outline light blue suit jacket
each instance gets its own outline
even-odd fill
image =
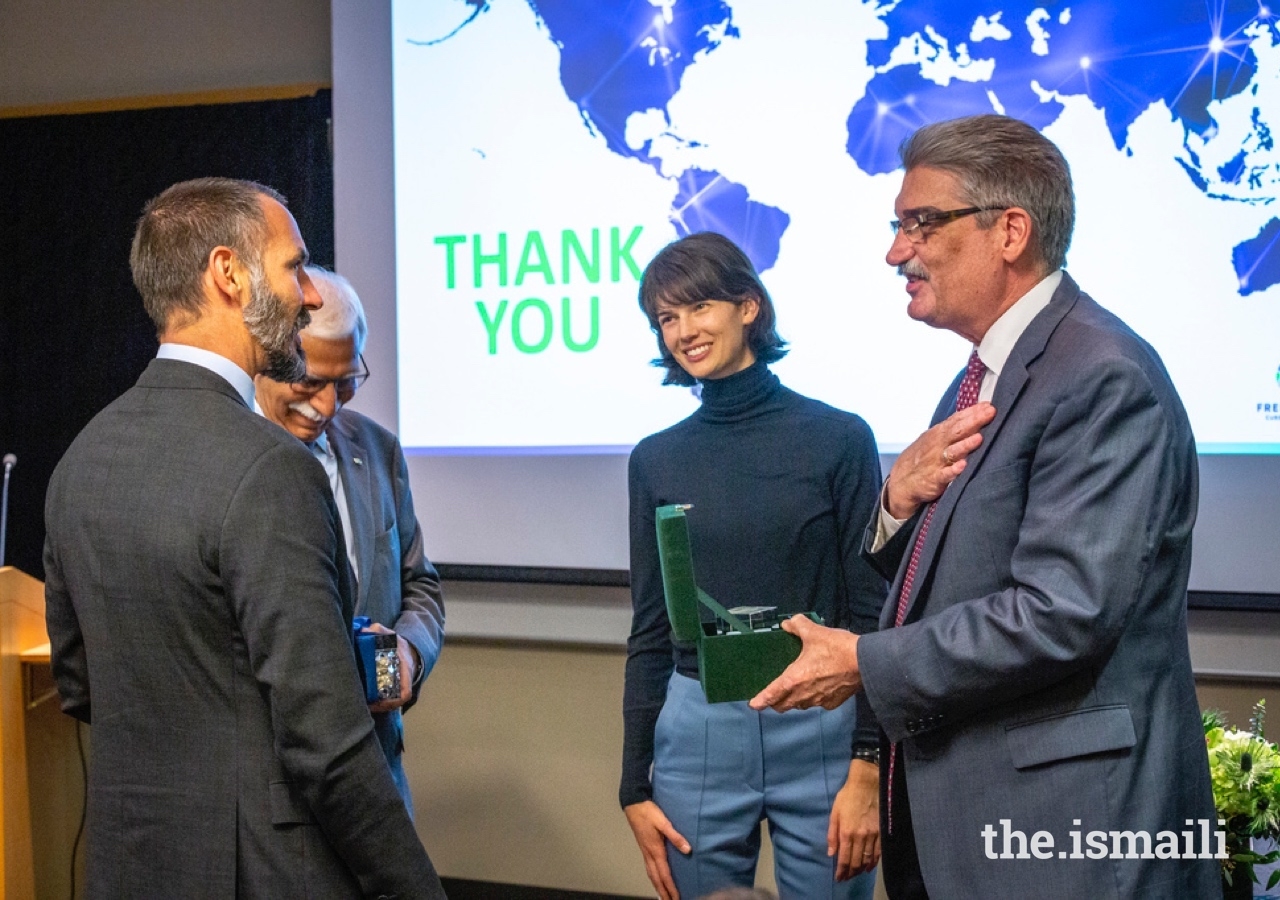
[[[992,401],[997,413],[967,467],[940,499],[926,538],[904,627],[892,628],[894,609],[921,514],[871,559],[894,583],[878,632],[861,637],[859,655],[865,690],[887,736],[901,745],[922,872],[931,895],[942,897],[1132,898],[1212,897],[1219,888],[1216,860],[1073,859],[1072,832],[1104,831],[1146,831],[1155,845],[1159,831],[1186,831],[1185,819],[1214,819],[1205,749],[1188,652],[1185,603],[1197,498],[1197,454],[1185,411],[1155,351],[1065,277],[1050,303],[1026,328],[1001,372]],[[1054,838],[1052,859],[989,859],[981,832],[988,823],[1001,832],[994,850],[1003,851],[1002,818],[1028,836],[1047,830]],[[935,413],[935,423],[953,411],[958,377]],[[863,549],[875,539],[873,521]]]

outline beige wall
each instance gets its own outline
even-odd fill
[[[1241,681],[1230,678],[1197,678],[1197,692],[1201,708],[1218,710],[1226,714],[1226,720],[1229,725],[1247,729],[1254,704],[1265,699],[1269,715],[1266,734],[1273,742],[1280,739],[1280,680],[1262,681]]]
[[[447,645],[414,710],[406,718],[406,767],[413,790],[420,834],[441,873],[453,877],[635,895],[646,894],[648,885],[638,853],[616,799],[622,739],[622,651],[460,643]]]
[[[406,765],[417,805],[419,833],[442,874],[453,877],[642,896],[651,895],[638,852],[616,800],[622,744],[621,702],[625,653],[620,647],[591,649],[460,641],[448,644],[426,684],[419,704],[406,719]],[[1202,705],[1225,710],[1231,723],[1246,726],[1253,703],[1264,698],[1272,712],[1271,736],[1280,736],[1280,684],[1202,678],[1197,688]],[[766,859],[760,883],[771,885]]]
[[[80,103],[93,100],[144,97],[331,82],[329,0],[186,0],[0,0],[0,109]]]
[[[424,687],[418,706],[405,718],[406,769],[413,790],[419,834],[441,873],[450,877],[633,896],[653,896],[638,850],[617,801],[622,742],[623,649],[459,641],[448,644]],[[766,838],[758,884],[773,889],[771,853]]]

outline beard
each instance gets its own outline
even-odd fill
[[[306,376],[305,357],[297,340],[299,332],[310,322],[310,312],[303,306],[295,317],[289,314],[287,301],[273,292],[263,273],[259,270],[252,273],[250,302],[245,308],[243,316],[248,331],[262,346],[266,354],[266,365],[262,373],[273,380],[285,383],[295,383]]]

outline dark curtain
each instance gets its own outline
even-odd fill
[[[297,99],[0,120],[0,454],[13,452],[19,460],[11,475],[7,562],[42,580],[43,499],[52,470],[77,433],[100,410],[132,384],[156,352],[157,338],[131,280],[127,259],[133,230],[144,203],[172,183],[204,175],[251,179],[278,189],[287,199],[315,262],[332,267],[334,240],[329,91]]]

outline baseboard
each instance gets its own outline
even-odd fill
[[[442,883],[449,900],[645,900],[645,898],[595,892],[570,891],[540,887],[464,879],[442,878]]]

